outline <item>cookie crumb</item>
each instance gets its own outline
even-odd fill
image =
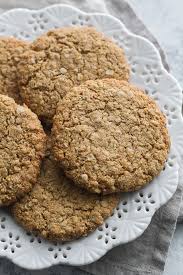
[[[107,76],[112,76],[114,73],[114,71],[112,70],[107,70],[106,73]]]
[[[61,68],[60,71],[61,74],[63,74],[67,73],[67,70],[65,68]]]
[[[88,180],[88,175],[86,174],[82,174],[81,177],[81,179],[85,181],[86,183]]]

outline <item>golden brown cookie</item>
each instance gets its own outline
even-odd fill
[[[127,80],[129,79],[129,70],[123,50],[102,34],[98,32],[93,28],[89,27],[69,27],[50,31],[47,34],[40,37],[31,45],[31,49],[24,54],[18,67],[19,83],[23,100],[42,120],[42,121],[51,122],[58,102],[70,89],[74,85],[78,85],[85,81],[90,79],[113,78]]]
[[[41,125],[36,115],[26,107],[16,104],[12,98],[0,94],[0,206],[7,205],[15,201],[26,193],[30,191],[37,178],[40,171],[40,163],[44,153],[46,137]]]
[[[0,94],[3,94],[12,97],[17,103],[21,104],[22,102],[19,91],[17,80],[17,62],[20,60],[21,56],[25,50],[28,46],[28,43],[14,38],[9,38],[4,37],[0,38]]]
[[[75,186],[64,176],[62,170],[49,158],[45,158],[42,166],[41,173],[37,183],[31,192],[13,206],[12,211],[16,219],[26,230],[34,232],[47,239],[58,241],[65,241],[75,239],[86,235],[90,232],[94,230],[103,223],[104,219],[111,215],[113,210],[119,201],[119,195],[117,194],[102,196],[95,194],[91,194],[86,191]]]
[[[169,150],[170,144],[165,117],[160,111],[153,99],[148,96],[136,87],[131,85],[126,82],[110,79],[104,80],[92,80],[72,89],[59,103],[56,115],[53,121],[52,138],[53,136],[53,152],[56,159],[58,160],[65,171],[66,175],[79,185],[93,192],[100,193],[108,193],[120,191],[133,191],[138,189],[153,179],[163,168]]]

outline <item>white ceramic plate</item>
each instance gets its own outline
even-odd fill
[[[48,267],[59,263],[71,265],[83,265],[93,262],[97,260],[113,247],[133,240],[142,234],[149,224],[155,211],[172,197],[177,187],[178,181],[178,168],[180,164],[183,153],[183,124],[181,112],[182,108],[182,94],[181,89],[176,80],[163,68],[159,54],[155,48],[148,40],[130,33],[120,21],[109,15],[92,13],[93,14],[87,14],[69,6],[63,5],[56,5],[37,11],[22,9],[18,9],[12,10],[0,16],[0,35],[9,35],[17,37],[21,39],[32,40],[44,32],[54,28],[66,26],[79,25],[91,25],[96,27],[100,31],[115,40],[118,45],[124,48],[126,55],[131,66],[131,82],[143,87],[150,96],[156,100],[163,112],[167,115],[169,132],[171,136],[172,148],[167,162],[165,168],[160,175],[156,178],[148,185],[138,192],[122,195],[121,201],[117,209],[114,210],[114,214],[99,228],[87,237],[72,242],[60,244],[54,244],[41,239],[26,232],[16,224],[10,215],[3,209],[0,210],[0,255],[7,257],[20,266],[30,269],[39,269]]]

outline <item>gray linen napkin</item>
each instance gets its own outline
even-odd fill
[[[155,275],[162,274],[168,250],[176,225],[177,218],[179,213],[183,189],[182,173],[181,173],[177,190],[172,199],[165,205],[158,210],[154,216],[150,225],[143,235],[136,240],[128,244],[116,247],[101,259],[94,263],[80,268],[61,266],[52,267],[43,271],[27,271],[15,266],[7,260],[3,259],[0,260],[0,274],[7,275],[34,275],[38,274],[51,275],[85,275],[89,274],[102,275],[141,275],[150,274]],[[135,33],[146,37],[158,48],[164,65],[167,70],[169,70],[164,53],[156,40],[137,17],[129,5],[123,0],[92,0],[94,1],[88,0],[43,0],[39,1],[35,0],[28,1],[20,0],[10,0],[12,1],[0,0],[0,12],[13,8],[22,7],[37,9],[51,4],[60,3],[70,4],[85,11],[94,11],[112,14],[124,22],[128,29]]]

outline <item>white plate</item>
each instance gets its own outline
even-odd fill
[[[77,25],[91,25],[96,27],[100,31],[113,38],[119,46],[123,47],[132,69],[131,76],[131,82],[143,87],[151,97],[155,99],[163,112],[167,115],[169,132],[171,136],[172,146],[171,152],[164,171],[148,185],[138,192],[123,195],[118,208],[114,210],[113,216],[106,220],[105,224],[87,237],[71,242],[63,244],[53,244],[27,233],[15,223],[11,216],[5,211],[1,209],[0,214],[0,255],[7,257],[20,266],[30,269],[39,269],[48,267],[59,263],[71,265],[83,265],[93,262],[97,260],[113,247],[133,240],[142,234],[149,224],[155,211],[172,197],[177,187],[178,181],[178,170],[183,154],[183,122],[181,113],[182,107],[182,94],[181,89],[176,80],[164,69],[158,52],[155,48],[148,40],[130,33],[120,21],[109,15],[93,13],[89,14],[84,13],[76,9],[66,5],[56,5],[37,11],[22,9],[18,9],[12,10],[0,16],[0,35],[12,35],[21,39],[32,40],[44,32],[51,29],[59,27]]]

